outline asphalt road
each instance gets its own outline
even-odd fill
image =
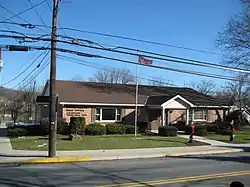
[[[210,187],[210,186],[223,187],[229,186],[229,183],[234,180],[241,180],[246,186],[250,186],[250,157],[249,153],[238,153],[236,154],[232,154],[208,156],[177,158],[142,159],[132,160],[106,161],[90,162],[67,164],[55,164],[33,165],[23,165],[19,166],[15,165],[0,165],[0,186],[12,186],[21,187],[38,186],[42,187],[71,186],[108,186],[112,185],[125,186],[160,186],[183,187],[203,186]]]

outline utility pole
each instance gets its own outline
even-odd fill
[[[56,95],[55,91],[56,73],[56,53],[57,41],[56,43],[57,35],[57,30],[58,16],[58,12],[59,0],[53,0],[53,8],[52,23],[52,27],[51,46],[51,55],[50,74],[50,105],[49,114],[50,112],[49,119],[49,126],[50,124],[49,133],[49,145],[48,156],[51,157],[56,157],[56,143],[57,133],[56,114]]]

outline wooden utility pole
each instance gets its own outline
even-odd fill
[[[50,124],[49,133],[49,145],[48,156],[51,157],[56,157],[56,140],[57,136],[56,111],[56,95],[55,91],[56,73],[56,53],[57,41],[56,43],[57,37],[57,32],[58,14],[58,10],[59,0],[53,0],[53,8],[52,23],[52,27],[51,46],[51,55],[50,74],[50,107],[49,126]]]

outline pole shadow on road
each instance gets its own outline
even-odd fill
[[[230,156],[222,155],[224,156],[218,155],[220,156],[216,155],[202,155],[198,156],[171,156],[167,158],[186,158],[195,159],[210,160],[223,161],[236,162],[249,164],[250,162],[250,156]]]

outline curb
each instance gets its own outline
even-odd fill
[[[21,161],[16,161],[12,163],[19,164],[41,164],[45,163],[43,164],[50,163],[62,163],[79,162],[83,162],[90,161],[92,160],[88,157],[57,157],[53,158],[47,158],[33,159]]]
[[[167,157],[171,157],[186,156],[205,155],[221,154],[232,153],[244,152],[244,149],[228,149],[230,150],[225,150],[209,151],[204,151],[196,152],[182,153],[178,153],[168,154]]]
[[[121,160],[130,159],[137,159],[156,158],[173,157],[184,156],[207,155],[220,154],[231,153],[244,152],[244,150],[242,149],[230,149],[228,150],[219,150],[203,151],[184,153],[172,153],[174,154],[168,153],[162,153],[134,155],[129,155],[121,156],[123,155],[117,156],[108,156],[88,157],[64,157],[46,158],[34,159],[18,161],[8,162],[2,164],[40,164],[65,163],[80,162],[99,161]]]

